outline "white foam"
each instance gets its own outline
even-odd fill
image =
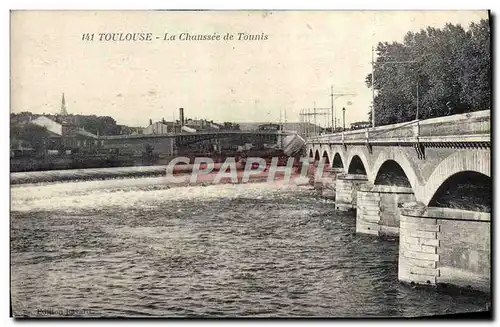
[[[78,212],[85,210],[108,208],[154,208],[167,201],[178,201],[195,199],[199,201],[213,200],[217,198],[262,198],[275,193],[286,191],[297,191],[302,187],[291,184],[287,185],[276,183],[224,184],[204,186],[189,186],[168,188],[164,178],[155,177],[151,178],[130,179],[78,182],[70,182],[58,184],[42,185],[25,185],[13,187],[11,191],[11,211],[55,211]]]

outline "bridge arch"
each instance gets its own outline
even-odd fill
[[[353,160],[360,160],[366,173],[366,175],[370,176],[370,167],[368,163],[367,157],[363,150],[362,150],[358,148],[352,148],[349,152],[346,169],[347,172],[350,173],[351,166],[353,162]],[[353,159],[356,158],[358,159]]]
[[[443,182],[431,199],[428,206],[431,207],[452,207],[458,209],[474,211],[491,212],[492,202],[492,178],[483,174],[472,171],[462,171],[451,176]]]
[[[461,150],[454,153],[445,158],[434,170],[431,175],[427,180],[427,182],[420,194],[416,195],[418,200],[422,201],[425,205],[429,205],[431,200],[441,186],[453,175],[467,171],[479,173],[491,178],[491,170],[490,151],[488,150],[474,151]]]
[[[330,164],[331,162],[331,150],[329,146],[327,145],[322,145],[320,149],[320,151],[322,158],[321,160],[324,160],[325,163]]]
[[[369,174],[367,172],[366,166],[363,163],[361,159],[358,155],[353,156],[353,157],[347,170],[348,174],[358,174],[365,175]]]
[[[402,187],[411,188],[411,184],[406,174],[403,169],[396,161],[392,160],[386,160],[381,166],[375,176],[374,183],[376,185],[386,185]]]
[[[320,150],[318,149],[315,150],[314,160],[315,162],[320,160]]]
[[[372,168],[371,175],[368,176],[369,181],[375,184],[377,177],[381,171],[383,165],[390,161],[394,162],[401,168],[409,182],[410,186],[413,190],[415,192],[420,185],[420,179],[416,172],[416,170],[410,162],[407,156],[403,153],[395,149],[397,151],[382,151],[378,156]]]
[[[309,157],[312,158],[314,157],[313,150],[312,148],[309,148]]]
[[[322,156],[322,160],[323,160],[325,164],[330,164],[329,153],[325,150],[324,149]]]
[[[343,161],[339,152],[336,152],[333,157],[332,163],[332,167],[335,168],[344,168],[344,166]]]
[[[340,145],[332,145],[331,148],[331,154],[332,166],[336,159],[337,160],[335,166],[337,168],[343,168],[347,169],[347,153],[345,149]],[[339,161],[340,158],[340,163]]]

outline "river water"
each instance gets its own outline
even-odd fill
[[[115,316],[220,317],[248,316],[255,317],[349,317],[437,315],[482,310],[489,299],[483,295],[444,294],[432,289],[420,289],[400,284],[397,279],[398,241],[355,234],[355,217],[335,212],[333,201],[319,198],[309,186],[279,186],[262,183],[177,187],[169,188],[159,177],[46,184],[14,185],[11,190],[11,290],[12,308],[14,316]]]

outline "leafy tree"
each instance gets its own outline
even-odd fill
[[[17,141],[15,140],[21,140],[26,142],[30,144],[37,153],[43,150],[45,145],[47,144],[50,133],[46,128],[35,124],[27,123],[29,124],[20,125],[16,124],[11,126],[10,133],[11,144]]]
[[[491,108],[490,28],[488,20],[482,20],[478,23],[471,23],[467,31],[459,25],[446,24],[443,29],[428,27],[416,33],[408,32],[404,38],[403,43],[395,42],[380,42],[377,46],[377,59],[374,67],[375,77],[375,125],[385,125],[417,119],[417,103],[418,105],[418,119],[424,119],[439,116],[487,109]],[[366,81],[367,87],[372,88],[371,74],[367,74]]]
[[[94,134],[105,135],[114,135],[119,134],[120,128],[112,117],[108,116],[84,115],[69,115],[65,116],[46,114],[45,116],[55,121],[62,122],[63,120],[68,121]],[[11,113],[10,116],[11,125],[25,121],[29,121],[30,116],[33,120],[34,119],[41,115],[34,114],[30,112],[22,112],[20,113]]]
[[[224,122],[222,128],[222,129],[229,130],[240,130],[240,125],[236,123],[228,122]]]
[[[116,122],[112,117],[106,116],[101,116],[91,115],[85,116],[81,115],[77,115],[77,125],[94,134],[105,135],[110,135],[119,134],[119,128],[116,123]]]

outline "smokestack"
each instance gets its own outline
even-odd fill
[[[183,108],[179,108],[179,118],[181,126],[184,126],[184,110]]]

